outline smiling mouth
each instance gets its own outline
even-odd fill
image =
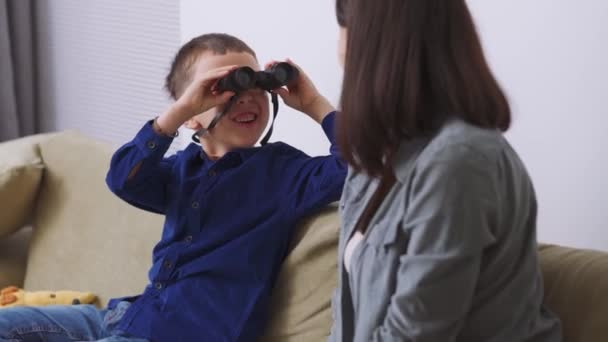
[[[250,112],[245,112],[247,113],[243,113],[239,114],[232,118],[232,121],[238,124],[245,125],[251,124],[258,120],[258,114]]]

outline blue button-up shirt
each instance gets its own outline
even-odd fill
[[[273,143],[262,147],[234,150],[215,162],[208,159],[199,145],[193,144],[170,158],[163,158],[173,138],[156,134],[149,121],[132,141],[120,148],[113,156],[107,178],[108,187],[122,199],[139,208],[166,216],[162,238],[153,250],[153,265],[149,273],[150,283],[142,295],[129,299],[132,303],[118,328],[132,335],[156,341],[254,341],[262,333],[266,320],[270,293],[282,262],[287,254],[291,235],[300,219],[339,199],[348,168],[339,157],[334,138],[334,112],[324,119],[322,126],[332,145],[329,156],[312,158],[285,143]],[[129,180],[129,173],[141,162],[138,172]],[[112,300],[110,308],[118,301]]]

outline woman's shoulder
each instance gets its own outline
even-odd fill
[[[495,162],[497,157],[501,155],[505,152],[511,153],[512,151],[508,143],[499,129],[487,129],[476,126],[459,119],[450,119],[442,127],[430,140],[428,144],[421,153],[419,158],[421,162],[439,162],[443,161],[452,162],[480,163],[485,164]]]
[[[502,173],[498,170],[506,167],[513,168],[513,172],[519,174],[526,171],[516,153],[510,146],[500,130],[487,129],[481,128],[458,119],[451,119],[443,124],[441,128],[433,135],[426,138],[403,142],[398,153],[395,168],[397,178],[405,182],[412,176],[431,172],[437,175],[472,174],[481,174],[494,177]]]

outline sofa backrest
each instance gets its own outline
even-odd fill
[[[151,263],[151,250],[160,237],[163,220],[161,216],[135,209],[114,196],[106,187],[105,178],[113,148],[75,133],[67,132],[40,143],[40,152],[45,168],[39,192],[33,224],[34,230],[31,242],[24,288],[31,290],[73,290],[90,291],[98,295],[103,305],[111,297],[139,294],[147,284],[146,273]]]
[[[70,290],[91,291],[99,296],[103,306],[109,298],[139,293],[147,283],[147,272],[151,262],[151,250],[160,237],[163,218],[137,209],[123,202],[108,191],[104,181],[113,148],[75,133],[63,133],[39,139],[39,152],[45,166],[34,213],[34,230],[28,260],[25,288],[29,290]],[[324,341],[331,324],[330,298],[336,283],[336,250],[338,239],[339,222],[336,208],[332,206],[302,223],[293,240],[291,253],[285,261],[273,293],[270,320],[262,341]],[[546,304],[562,318],[565,342],[603,341],[608,339],[608,253],[545,245],[540,247],[540,259],[545,280]]]
[[[540,258],[545,284],[545,304],[562,319],[564,342],[593,342],[608,341],[608,253],[596,251],[584,250],[551,245],[542,245],[540,249]]]

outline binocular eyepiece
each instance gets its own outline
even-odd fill
[[[267,91],[271,91],[288,85],[299,76],[299,72],[297,68],[290,64],[285,62],[281,62],[274,65],[270,68],[266,70],[257,72],[249,67],[241,67],[233,71],[225,77],[219,80],[217,84],[217,89],[219,92],[230,91],[237,93],[255,88],[260,88]]]

